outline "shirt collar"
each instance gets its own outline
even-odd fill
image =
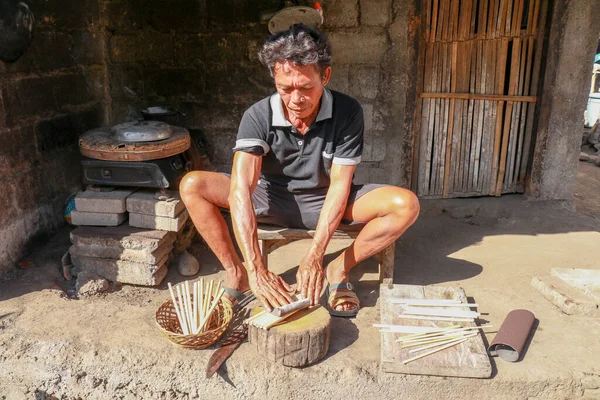
[[[293,125],[285,118],[285,116],[280,95],[276,92],[270,97],[270,104],[272,112],[272,126],[277,126],[288,127]],[[333,101],[333,97],[330,91],[326,88],[324,88],[321,100],[320,108],[315,121],[316,122],[332,118]]]

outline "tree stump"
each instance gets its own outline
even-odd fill
[[[250,325],[248,329],[248,340],[259,353],[271,361],[292,367],[302,367],[316,362],[325,356],[328,350],[330,339],[330,316],[328,311],[319,305],[298,312],[290,317],[281,324],[265,330]],[[257,307],[252,311],[253,315],[263,310]]]

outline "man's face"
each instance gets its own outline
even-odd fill
[[[318,107],[323,92],[323,88],[328,82],[331,71],[330,67],[327,68],[322,76],[316,65],[311,65],[299,66],[287,61],[282,63],[277,62],[274,67],[273,72],[276,88],[281,97],[290,119],[303,119],[312,115]]]

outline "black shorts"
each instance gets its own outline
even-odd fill
[[[308,193],[297,194],[273,189],[263,179],[259,181],[252,195],[252,200],[257,222],[290,228],[303,229],[315,229],[326,197],[326,190]],[[352,184],[347,205],[351,204],[367,193],[377,188],[387,186],[382,184],[368,184],[360,185]],[[365,223],[342,220],[339,229],[344,230],[353,230],[360,229]],[[223,173],[229,177],[231,174]]]

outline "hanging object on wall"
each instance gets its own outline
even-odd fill
[[[14,62],[20,58],[28,48],[32,38],[34,19],[33,13],[25,3],[14,0],[2,0],[0,3],[0,60],[7,62]]]
[[[286,1],[286,7],[277,12],[270,20],[268,24],[269,33],[274,34],[288,29],[295,24],[303,24],[311,27],[316,28],[323,24],[323,11],[319,2],[314,3],[313,7],[295,5],[299,2]]]

